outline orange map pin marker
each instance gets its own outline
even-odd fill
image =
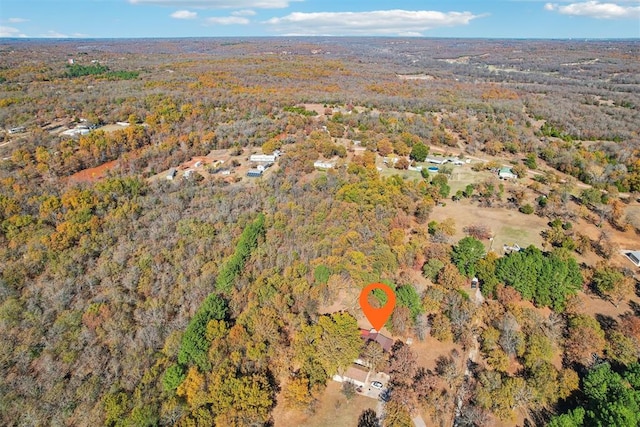
[[[396,300],[395,292],[387,285],[380,283],[373,283],[365,287],[362,291],[359,298],[359,303],[365,315],[373,327],[377,332],[381,329],[389,318],[395,306]],[[368,301],[368,294],[375,289],[380,289],[384,291],[387,297],[387,302],[382,308],[375,308],[370,305]]]

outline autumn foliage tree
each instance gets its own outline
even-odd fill
[[[591,366],[594,362],[594,356],[602,356],[606,344],[604,332],[595,318],[582,314],[578,314],[569,317],[567,335],[565,342],[565,356],[568,362],[581,364],[585,366]]]

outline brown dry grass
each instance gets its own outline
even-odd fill
[[[493,245],[488,241],[483,242],[488,250],[490,247],[501,256],[503,244],[511,245],[515,243],[524,248],[532,244],[541,248],[543,240],[539,232],[547,227],[548,220],[534,215],[526,215],[514,210],[509,210],[502,208],[488,208],[478,207],[476,203],[466,200],[455,202],[448,201],[445,207],[435,207],[430,219],[439,222],[451,217],[455,222],[456,233],[452,238],[457,241],[464,237],[463,227],[475,224],[482,224],[488,226],[492,231],[494,238]]]
[[[99,166],[82,170],[75,173],[68,178],[70,182],[76,183],[85,182],[96,182],[105,177],[109,171],[113,169],[118,165],[118,159],[113,161],[107,162]]]
[[[369,408],[375,410],[378,401],[374,399],[358,395],[349,400],[341,393],[341,384],[334,381],[329,381],[327,387],[321,396],[313,414],[307,414],[300,411],[294,411],[285,409],[282,405],[278,405],[273,412],[274,424],[276,427],[283,426],[294,426],[323,427],[328,426],[343,427],[355,426],[362,411]]]

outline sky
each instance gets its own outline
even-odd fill
[[[640,0],[371,0],[74,0],[0,0],[0,37],[59,38],[218,37],[259,36],[369,36],[414,37],[512,38],[560,38],[565,39],[640,38]]]

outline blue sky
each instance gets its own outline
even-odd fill
[[[0,0],[0,37],[80,37],[103,38],[158,37],[273,36],[288,35],[475,37],[505,38],[640,38],[640,0],[431,0],[355,0],[351,1],[339,0]]]

